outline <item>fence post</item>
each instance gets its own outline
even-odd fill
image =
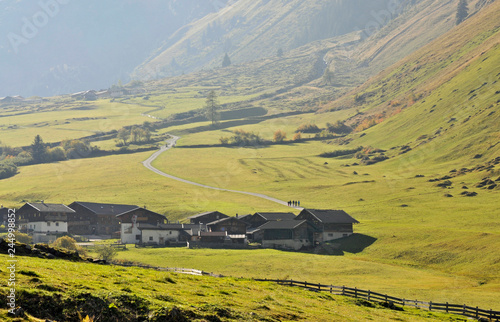
[[[330,294],[332,294],[332,287],[330,285]]]
[[[370,301],[370,296],[371,292],[372,291],[368,290],[368,296],[367,300]]]
[[[355,287],[355,298],[357,298],[357,287]]]
[[[342,295],[345,295],[345,286],[343,286],[342,289]]]
[[[430,301],[429,304],[429,311],[432,311],[432,301]]]
[[[402,301],[402,305],[404,308],[405,304],[405,300],[403,297]]]
[[[304,288],[307,288],[307,281],[305,281],[304,284]]]
[[[465,317],[466,311],[466,304],[464,304],[463,307],[463,314]]]
[[[446,312],[447,314],[449,310],[448,307],[449,303],[447,301],[446,304]]]
[[[478,306],[476,306],[476,314],[475,318],[478,319],[479,318],[479,314],[478,310],[479,310]]]
[[[321,285],[322,284],[318,283],[318,291],[321,291]]]
[[[385,302],[388,303],[388,296],[389,295],[385,294]]]

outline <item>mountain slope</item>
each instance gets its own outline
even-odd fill
[[[386,1],[378,0],[373,1],[361,0],[349,1],[343,0],[335,1],[325,0],[299,1],[263,0],[259,1],[247,0],[240,0],[216,13],[211,14],[179,30],[172,38],[179,39],[173,45],[163,48],[162,52],[136,69],[134,77],[149,79],[194,71],[202,68],[220,66],[225,52],[229,53],[234,64],[276,55],[277,50],[281,48],[286,51],[298,47],[314,40],[330,38],[358,30],[370,19],[370,12],[383,9],[386,5]]]
[[[367,135],[357,141],[361,144],[369,143],[385,148],[401,145],[408,145],[413,148],[422,149],[427,146],[432,146],[431,150],[424,150],[427,155],[442,161],[482,153],[494,158],[500,149],[498,128],[500,114],[498,113],[500,98],[500,2],[496,1],[476,15],[435,41],[388,69],[359,88],[351,95],[334,102],[332,109],[348,106],[358,108],[363,113],[350,120],[354,125],[371,120],[382,123],[366,131]]]

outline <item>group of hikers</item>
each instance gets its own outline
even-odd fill
[[[288,201],[288,206],[299,207],[300,207],[300,201]]]

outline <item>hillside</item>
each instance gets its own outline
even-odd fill
[[[157,56],[150,59],[136,69],[134,78],[149,79],[186,73],[206,68],[220,67],[224,53],[228,53],[233,63],[240,63],[275,56],[279,48],[286,52],[315,40],[331,38],[358,30],[370,17],[370,11],[385,9],[386,2],[381,0],[371,1],[362,0],[344,1],[315,0],[306,2],[297,0],[287,1],[275,0],[263,1],[239,0],[219,12],[211,14],[180,29],[172,38],[177,41],[162,48]]]
[[[48,320],[67,321],[80,321],[87,316],[96,321],[270,321],[292,320],[297,321],[330,321],[334,320],[351,321],[359,321],[368,318],[381,321],[394,319],[406,321],[438,321],[463,320],[459,317],[417,310],[409,308],[394,310],[364,301],[346,298],[289,287],[243,279],[185,275],[140,268],[128,268],[67,261],[55,259],[51,260],[25,257],[20,259],[23,268],[18,271],[16,296],[27,316],[17,318],[7,313],[5,300],[9,290],[3,285],[0,289],[2,307],[0,314],[1,321],[44,321]],[[3,269],[0,275],[4,280],[9,278]],[[5,261],[8,256],[1,254],[0,258]]]
[[[495,2],[471,18],[432,43],[404,59],[357,89],[351,94],[333,103],[329,108],[336,108],[349,106],[363,112],[349,121],[356,125],[370,120],[374,124],[383,122],[367,131],[363,138],[355,140],[356,144],[369,144],[386,149],[396,146],[407,146],[417,149],[408,155],[426,155],[426,159],[431,157],[436,162],[449,161],[459,158],[471,158],[477,154],[484,154],[484,160],[496,157],[499,151],[498,128],[499,119],[498,110],[500,99],[498,88],[500,77],[500,4]],[[399,133],[388,140],[386,133]],[[467,161],[464,166],[472,162]]]

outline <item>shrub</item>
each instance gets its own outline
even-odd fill
[[[352,132],[354,130],[349,126],[347,124],[346,126],[344,122],[338,121],[334,124],[327,123],[327,130],[330,132],[338,134],[348,134]]]
[[[48,149],[47,152],[47,159],[49,162],[60,161],[66,160],[66,155],[64,151],[61,147],[53,147],[55,148]]]
[[[81,254],[86,254],[86,253],[85,249],[77,245],[77,244],[76,240],[68,236],[58,237],[52,244],[52,247],[64,249],[72,251],[76,251]]]
[[[277,130],[274,134],[273,140],[275,141],[273,142],[283,142],[286,138],[286,134],[285,132],[281,130]]]
[[[302,134],[301,132],[297,132],[293,137],[293,141],[301,141],[302,139]]]
[[[0,162],[0,179],[8,178],[9,177],[14,176],[17,172],[17,167],[12,161],[8,160],[9,161],[4,161]]]
[[[77,250],[77,246],[76,241],[72,238],[68,236],[64,236],[56,239],[52,244],[53,247],[61,248],[69,250],[73,250],[75,251]]]
[[[317,133],[321,132],[317,125],[310,123],[308,124],[303,124],[294,132],[298,133],[300,132],[303,133]]]
[[[30,244],[32,243],[32,237],[27,234],[17,231],[15,234],[16,236],[16,241],[21,242],[19,243]]]
[[[321,157],[331,158],[353,154],[362,150],[363,148],[364,147],[360,147],[353,149],[349,149],[339,150],[331,152],[326,152],[319,155]]]
[[[107,262],[112,260],[117,254],[117,250],[111,246],[109,245],[105,245],[96,249],[96,251],[99,255],[99,258],[106,261]]]

